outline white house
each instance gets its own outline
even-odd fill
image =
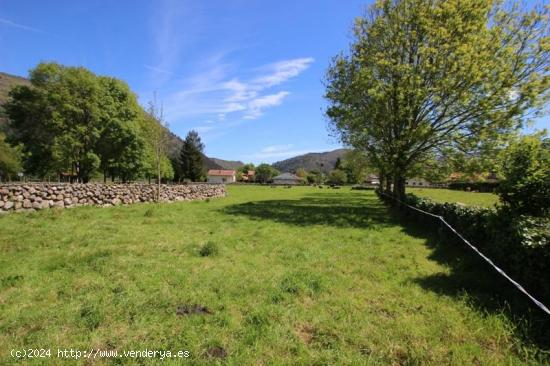
[[[216,183],[220,184],[227,183],[234,183],[236,180],[236,172],[233,170],[214,170],[212,169],[208,171],[207,175],[207,179],[208,183]]]
[[[283,173],[273,178],[273,184],[284,185],[294,185],[299,184],[301,183],[301,179],[295,175],[290,173]]]
[[[366,177],[365,182],[366,183],[370,185],[376,185],[380,184],[380,181],[378,176],[374,174],[370,174]]]
[[[423,178],[418,177],[415,177],[407,179],[406,184],[408,186],[430,187],[432,186],[432,183]]]

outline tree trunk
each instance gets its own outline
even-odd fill
[[[380,174],[379,177],[379,190],[380,192],[384,192],[385,180],[385,176],[382,174]]]
[[[161,188],[161,175],[160,158],[160,154],[159,156],[157,165],[158,181],[158,185],[157,198],[157,202],[160,202]]]
[[[392,181],[390,176],[388,174],[385,178],[385,185],[386,183],[385,189],[385,193],[389,195],[393,194],[392,193]]]
[[[400,201],[404,201],[405,195],[405,183],[406,181],[404,176],[400,173],[396,173],[394,177],[393,196],[395,199]],[[401,206],[401,202],[397,202],[397,206]]]

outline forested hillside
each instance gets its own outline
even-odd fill
[[[338,158],[342,159],[345,153],[349,151],[348,149],[338,149],[333,151],[318,153],[310,153],[298,156],[271,164],[273,167],[282,172],[296,172],[300,167],[308,171],[321,171],[326,174],[327,174],[334,169],[336,162]]]

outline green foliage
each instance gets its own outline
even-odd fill
[[[13,135],[9,138],[18,144],[22,144],[25,170],[40,177],[53,173],[66,172],[76,176],[81,182],[87,182],[100,166],[105,174],[121,176],[123,180],[132,179],[141,171],[143,163],[143,141],[140,135],[138,119],[140,109],[135,96],[124,82],[112,78],[100,77],[81,67],[67,67],[54,63],[42,63],[30,72],[31,86],[18,86],[10,91],[10,99],[4,107],[10,119]]]
[[[116,79],[107,77],[100,77],[99,82],[103,91],[101,102],[101,107],[104,114],[102,120],[102,132],[96,148],[101,161],[100,167],[105,176],[120,177],[123,182],[133,180],[144,172],[146,161],[145,138],[138,119],[143,118],[141,109],[134,94],[130,90],[126,83]]]
[[[141,124],[141,128],[145,141],[145,171],[147,178],[156,177],[157,182],[160,190],[160,182],[163,180],[172,180],[175,175],[171,160],[167,157],[167,152],[169,141],[168,125],[164,120],[162,108],[157,108],[156,99],[149,102],[149,106],[146,112],[142,112]]]
[[[256,167],[256,181],[260,182],[261,183],[266,183],[271,181],[273,177],[279,174],[279,172],[274,168],[270,165],[265,163],[262,163]]]
[[[347,176],[345,172],[342,170],[336,169],[332,171],[329,173],[327,180],[328,183],[338,185],[342,185],[347,183]]]
[[[211,256],[215,256],[219,254],[219,247],[217,243],[212,241],[209,241],[202,245],[199,251],[200,256],[205,257]]]
[[[548,36],[548,9],[522,12],[517,6],[507,7],[493,0],[378,0],[365,17],[357,19],[354,28],[355,40],[348,55],[337,56],[328,70],[326,81],[329,106],[326,112],[334,132],[344,143],[366,152],[382,177],[391,176],[394,186],[394,196],[401,197],[404,193],[405,182],[415,165],[435,155],[443,147],[472,149],[481,141],[490,139],[502,133],[509,133],[519,126],[526,115],[540,111],[548,100],[550,79],[546,71],[550,64]]]
[[[303,168],[298,168],[295,173],[296,176],[300,178],[304,181],[308,180],[307,179],[308,174],[306,170]]]
[[[183,179],[187,179],[194,182],[200,181],[204,179],[203,161],[202,154],[204,149],[204,145],[196,131],[192,130],[187,135],[183,143],[180,153],[181,173]]]
[[[324,177],[322,173],[320,171],[316,170],[313,170],[309,172],[306,178],[308,183],[311,184],[320,184],[324,183]]]
[[[498,191],[502,201],[514,211],[520,214],[526,214],[538,216],[546,216],[550,214],[550,149],[544,145],[540,138],[533,136],[527,136],[510,146],[504,153],[502,171],[504,179],[500,185]]]
[[[4,134],[0,132],[0,180],[5,179],[9,180],[17,174],[17,173],[22,171],[21,158],[21,152],[19,147],[14,147],[7,143]]]
[[[372,167],[364,151],[358,150],[351,150],[345,154],[342,160],[341,165],[341,169],[346,172],[347,179],[346,177],[347,183],[356,184],[363,183],[367,177],[369,172],[373,171]]]

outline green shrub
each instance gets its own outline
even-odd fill
[[[537,216],[546,216],[550,215],[550,150],[541,139],[533,136],[526,136],[517,143],[511,145],[506,151],[503,163],[502,170],[505,179],[500,185],[498,191],[502,201],[516,213]]]
[[[346,183],[347,181],[347,176],[346,174],[343,170],[337,169],[331,171],[328,177],[327,182],[330,184],[338,185],[342,185]]]
[[[219,247],[217,243],[212,241],[208,241],[200,248],[199,253],[202,257],[214,256],[219,254]]]

